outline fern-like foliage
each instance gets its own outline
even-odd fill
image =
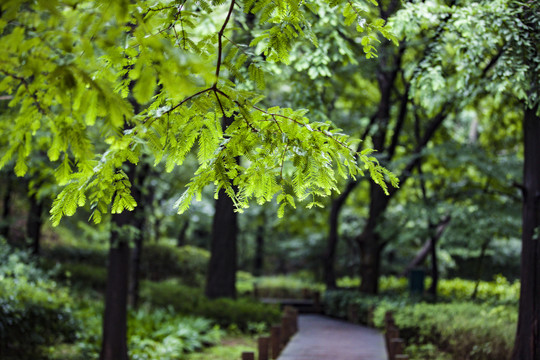
[[[310,199],[308,206],[320,206],[319,199],[336,190],[338,178],[363,176],[365,172],[386,190],[386,181],[397,187],[397,179],[369,155],[370,149],[358,154],[353,149],[356,142],[328,123],[309,122],[308,110],[265,105],[261,91],[265,88],[268,63],[289,63],[291,50],[300,41],[306,40],[318,46],[308,17],[318,5],[336,8],[343,14],[345,26],[353,26],[365,35],[362,44],[368,57],[376,56],[374,44],[379,33],[393,39],[382,20],[367,22],[363,16],[368,9],[357,0],[312,2],[285,0],[202,0],[110,2],[84,0],[76,3],[52,1],[31,2],[11,0],[2,3],[0,25],[0,94],[11,96],[10,105],[18,111],[12,122],[2,126],[0,169],[13,159],[15,173],[22,177],[28,170],[28,158],[39,149],[39,139],[45,137],[51,141],[47,154],[58,184],[63,186],[51,209],[52,223],[57,225],[62,217],[73,215],[78,207],[89,206],[93,209],[92,220],[100,222],[104,214],[131,210],[137,205],[130,193],[131,183],[123,168],[124,163],[137,164],[143,151],[150,154],[169,171],[182,164],[189,153],[196,152],[199,166],[177,204],[180,212],[185,211],[206,185],[215,184],[216,196],[221,188],[233,199],[239,212],[253,199],[261,204],[276,198],[282,215],[285,206],[296,206],[295,199]],[[257,18],[248,43],[239,43],[233,35],[242,31],[234,21],[252,13]],[[221,125],[226,117],[233,121],[227,128]]]

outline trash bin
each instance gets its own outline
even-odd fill
[[[411,295],[416,296],[420,296],[424,293],[425,285],[425,273],[423,269],[414,269],[410,271],[409,276],[409,290]]]

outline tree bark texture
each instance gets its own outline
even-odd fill
[[[324,275],[325,283],[328,289],[332,289],[336,288],[336,279],[335,264],[336,254],[339,237],[339,215],[348,197],[352,192],[358,183],[358,180],[350,180],[345,189],[339,196],[332,201],[329,222],[329,231],[326,250],[323,259]]]
[[[224,190],[220,190],[219,194],[215,207],[216,211],[213,219],[212,232],[211,255],[209,265],[205,293],[208,298],[212,299],[221,297],[236,298],[236,281],[237,259],[237,215],[234,211],[234,203],[227,195]]]
[[[264,225],[259,224],[257,228],[256,239],[256,243],[254,261],[254,269],[253,274],[256,276],[260,276],[263,274],[264,262]]]
[[[190,218],[186,219],[181,228],[177,238],[177,245],[178,247],[182,247],[186,245],[186,236],[187,230],[189,226],[189,219]]]
[[[540,156],[540,117],[535,114],[538,110],[538,105],[532,109],[528,108],[525,110],[524,121],[524,192],[522,234],[521,275],[521,284],[518,321],[515,345],[512,360],[535,360],[540,359]]]
[[[41,230],[43,222],[42,215],[43,209],[43,205],[41,201],[37,199],[35,194],[29,197],[30,207],[27,220],[26,233],[27,237],[31,242],[32,254],[36,255],[40,255],[40,246]]]
[[[125,234],[122,230],[122,227],[129,225],[129,219],[131,215],[126,211],[120,214],[113,214],[112,219],[113,229],[111,232],[110,247],[108,259],[107,280],[105,300],[105,310],[103,324],[103,338],[100,356],[100,360],[128,360],[127,345],[127,304],[129,271],[130,255],[129,242]]]
[[[9,174],[5,174],[6,180],[6,186],[4,195],[2,201],[3,208],[2,209],[2,217],[0,221],[0,235],[7,239],[9,238],[10,222],[10,207],[12,196],[12,182],[11,178]]]
[[[377,184],[370,182],[370,205],[368,219],[362,233],[356,239],[360,252],[361,261],[360,268],[360,276],[361,278],[360,291],[371,294],[377,294],[378,290],[378,282],[380,271],[380,260],[382,251],[384,247],[379,235],[376,231],[376,227],[388,205],[391,197],[384,194],[383,191]]]
[[[147,210],[151,206],[153,199],[153,193],[152,189],[147,190],[144,195],[143,192],[145,179],[150,170],[149,164],[145,162],[140,169],[137,169],[134,183],[132,185],[132,194],[138,205],[132,213],[130,221],[137,230],[135,237],[131,268],[131,279],[129,289],[129,295],[130,303],[133,308],[137,308],[139,303],[139,288],[141,272],[141,260],[143,251],[144,239],[147,232],[147,222],[146,218]]]
[[[437,298],[437,294],[439,274],[438,264],[437,257],[437,243],[438,237],[433,234],[431,236],[432,241],[431,252],[431,272],[432,282],[427,292],[432,295],[435,300]]]
[[[129,226],[135,226],[138,220],[133,213],[125,210],[121,213],[112,215],[111,220],[112,226],[110,238],[110,246],[108,258],[107,279],[105,299],[105,306],[103,324],[102,346],[99,360],[128,360],[127,343],[127,311],[129,287],[130,267],[130,263],[131,259],[130,254],[130,235]],[[141,193],[137,186],[135,176],[135,166],[130,163],[127,173],[129,179],[132,185],[132,194],[136,202],[140,201]]]

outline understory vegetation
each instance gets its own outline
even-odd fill
[[[347,318],[350,304],[357,308],[358,322],[375,326],[384,330],[384,317],[387,311],[392,311],[401,337],[405,340],[407,353],[411,359],[420,360],[468,359],[472,360],[508,359],[511,355],[516,327],[519,293],[519,282],[509,283],[503,276],[496,276],[493,281],[475,281],[460,279],[443,280],[439,282],[437,302],[427,297],[409,295],[407,279],[391,277],[381,278],[381,296],[370,296],[351,289],[327,291],[324,298],[325,312],[329,315],[341,318]],[[343,279],[344,283],[350,284],[352,279]],[[373,318],[369,318],[371,311]]]
[[[70,245],[58,245],[44,249],[45,257],[38,260],[26,251],[15,249],[2,240],[0,244],[0,352],[4,359],[98,359],[102,330],[103,296],[105,281],[105,253],[100,249],[77,248]],[[238,359],[241,352],[254,346],[252,342],[244,339],[267,332],[269,325],[280,320],[280,311],[276,307],[262,304],[250,298],[208,300],[200,287],[194,286],[194,278],[204,278],[208,252],[192,246],[180,249],[165,245],[154,245],[150,254],[159,254],[160,265],[148,273],[141,286],[142,305],[128,312],[128,342],[130,358],[135,360],[180,359],[191,353],[199,352],[210,346],[219,345],[223,339],[226,345],[207,352],[209,358]],[[246,344],[242,347],[235,343],[235,339]],[[182,268],[179,272],[179,258]]]
[[[357,305],[359,322],[382,328],[385,311],[392,311],[401,335],[406,341],[406,352],[415,360],[467,359],[476,360],[508,358],[513,345],[520,282],[511,283],[498,274],[492,281],[476,281],[461,279],[443,279],[439,281],[437,304],[432,299],[409,295],[408,279],[384,275],[380,282],[380,296],[371,296],[357,292],[359,278],[341,277],[338,282],[342,290],[325,291],[325,286],[302,274],[255,277],[247,272],[239,272],[237,287],[242,298],[209,300],[204,296],[203,289],[194,285],[193,278],[204,278],[208,253],[196,247],[178,248],[165,244],[153,244],[149,249],[159,261],[159,266],[143,276],[140,294],[142,305],[128,313],[128,343],[131,359],[180,359],[192,353],[187,359],[237,359],[241,351],[253,350],[255,335],[264,334],[270,325],[279,321],[280,309],[258,302],[254,297],[310,298],[316,292],[322,292],[325,314],[347,319],[349,305]],[[3,241],[0,248],[0,284],[2,288],[1,345],[2,353],[8,358],[97,359],[101,338],[102,295],[105,289],[105,255],[103,250],[57,244],[44,249],[45,256],[37,262],[28,252],[14,249]],[[178,269],[179,258],[190,272]],[[373,311],[373,319],[368,318],[369,311]],[[428,276],[426,287],[432,282]]]

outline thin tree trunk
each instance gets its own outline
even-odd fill
[[[147,232],[147,223],[146,216],[148,212],[147,209],[151,206],[153,199],[153,192],[150,188],[143,196],[144,181],[150,170],[149,164],[145,162],[140,169],[137,169],[135,182],[132,186],[132,194],[138,205],[131,214],[131,222],[137,229],[135,236],[133,256],[132,255],[131,278],[129,292],[130,303],[133,308],[137,308],[139,303],[139,293],[141,269],[141,260],[143,252],[144,239]]]
[[[370,199],[371,199],[368,219],[362,233],[355,239],[359,247],[361,260],[360,267],[360,274],[361,278],[360,291],[370,294],[378,294],[378,283],[380,271],[380,258],[384,246],[381,242],[380,236],[376,231],[376,226],[381,219],[389,203],[391,196],[386,196],[381,188],[376,183],[370,182]]]
[[[472,294],[470,299],[475,300],[477,296],[479,284],[480,283],[483,270],[483,265],[487,248],[490,242],[490,239],[488,239],[482,243],[480,254],[477,261],[478,265],[477,270],[477,278],[474,289],[473,294]]]
[[[186,242],[186,233],[189,226],[189,219],[186,219],[180,230],[179,234],[177,238],[177,246],[180,247],[185,246]]]
[[[43,209],[43,205],[41,201],[37,199],[35,193],[29,197],[30,207],[27,220],[27,224],[26,229],[27,237],[31,242],[32,254],[36,255],[36,256],[40,254],[40,246],[41,230],[43,222],[42,215]]]
[[[0,235],[9,240],[10,222],[10,207],[12,196],[12,182],[10,174],[6,174],[6,186],[4,195],[2,201],[3,208],[2,211],[2,218],[0,221]]]
[[[524,115],[524,192],[522,238],[521,271],[521,284],[518,321],[515,344],[512,360],[535,360],[540,359],[540,157],[540,117],[535,114],[539,110],[537,105],[531,109],[527,108]]]
[[[205,293],[207,297],[212,299],[221,297],[236,298],[236,292],[237,249],[237,215],[234,210],[234,203],[227,195],[224,190],[220,190],[218,198],[216,201],[216,210],[213,221],[212,232],[211,254],[208,271]]]
[[[420,250],[418,251],[413,260],[409,262],[409,263],[405,268],[400,274],[399,276],[402,277],[407,277],[411,270],[423,263],[427,257],[431,252],[432,242],[432,238],[430,237],[424,244]]]
[[[438,299],[437,298],[437,290],[438,286],[439,272],[437,258],[437,246],[438,238],[435,234],[431,234],[431,249],[430,253],[431,257],[431,272],[432,282],[427,292],[432,295],[434,300]]]
[[[112,217],[112,226],[108,264],[106,293],[105,300],[105,310],[103,324],[103,341],[100,356],[100,360],[128,360],[127,345],[127,305],[129,270],[130,258],[129,239],[126,239],[126,229],[121,229],[125,226],[129,226],[131,214],[126,211],[120,214],[114,214]]]
[[[261,276],[263,272],[264,262],[264,224],[259,224],[257,228],[256,241],[255,253],[254,260],[254,270],[253,272],[255,276]]]
[[[323,258],[324,276],[326,286],[328,289],[332,289],[336,288],[336,284],[335,261],[337,246],[339,238],[339,215],[348,197],[352,192],[358,183],[358,180],[350,180],[345,189],[339,196],[332,201],[329,222],[329,231],[326,250]]]

